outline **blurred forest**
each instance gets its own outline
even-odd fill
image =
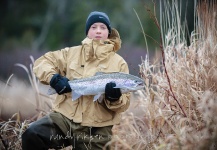
[[[159,16],[159,1],[147,0],[111,0],[107,1],[97,0],[92,1],[88,0],[36,0],[0,0],[0,15],[1,19],[0,24],[0,79],[7,79],[12,73],[17,75],[20,79],[26,77],[24,70],[14,66],[15,63],[21,63],[28,66],[30,62],[29,56],[31,55],[36,59],[47,51],[51,51],[66,47],[69,47],[79,45],[85,37],[85,31],[84,33],[86,19],[89,13],[94,10],[106,12],[109,15],[112,27],[115,27],[120,33],[123,44],[121,49],[118,53],[128,62],[130,69],[130,73],[134,74],[138,74],[138,66],[141,62],[141,57],[145,57],[148,50],[151,58],[157,50],[159,46],[153,39],[159,42],[159,32],[154,22],[150,17],[147,7],[152,11],[156,10],[156,16]],[[186,17],[188,24],[186,24],[190,33],[193,28],[193,13],[194,1],[181,0],[180,2],[184,13],[182,18]],[[145,43],[145,39],[141,29],[140,20],[145,33],[149,36],[146,36],[148,45],[148,48]]]

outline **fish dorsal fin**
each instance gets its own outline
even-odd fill
[[[94,102],[101,97],[102,93],[97,93],[99,94],[95,95],[93,100]]]
[[[102,75],[106,74],[119,73],[123,73],[121,72],[96,72],[94,76]]]
[[[97,76],[102,75],[107,73],[101,72],[96,72],[94,76]]]

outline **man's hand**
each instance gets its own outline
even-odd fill
[[[108,83],[107,83],[105,87],[105,98],[110,101],[113,102],[119,100],[119,98],[120,98],[122,94],[121,93],[120,88],[114,88],[116,85],[116,83],[112,82]]]
[[[54,88],[59,95],[70,92],[72,91],[68,82],[69,80],[69,79],[58,74],[54,74],[50,82],[50,86]]]

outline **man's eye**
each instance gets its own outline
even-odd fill
[[[105,26],[101,27],[103,30],[107,29],[107,27],[103,27]]]

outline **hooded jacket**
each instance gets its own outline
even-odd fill
[[[128,65],[123,58],[116,53],[121,47],[121,40],[119,34],[117,30],[113,28],[112,32],[107,40],[97,40],[89,39],[88,37],[83,40],[81,45],[63,49],[56,51],[47,53],[36,60],[33,67],[33,71],[38,79],[45,84],[49,84],[50,81],[53,75],[57,73],[63,76],[65,76],[70,80],[88,77],[93,76],[97,72],[103,72],[107,73],[112,72],[122,72],[129,73]],[[105,99],[101,102],[93,102],[93,96],[81,96],[77,101],[72,101],[71,92],[60,95],[57,95],[53,105],[53,110],[62,114],[74,122],[79,123],[84,126],[88,126],[99,127],[112,125],[120,123],[120,113],[124,111],[129,107],[130,101],[130,93],[123,94],[118,101],[112,102]]]

